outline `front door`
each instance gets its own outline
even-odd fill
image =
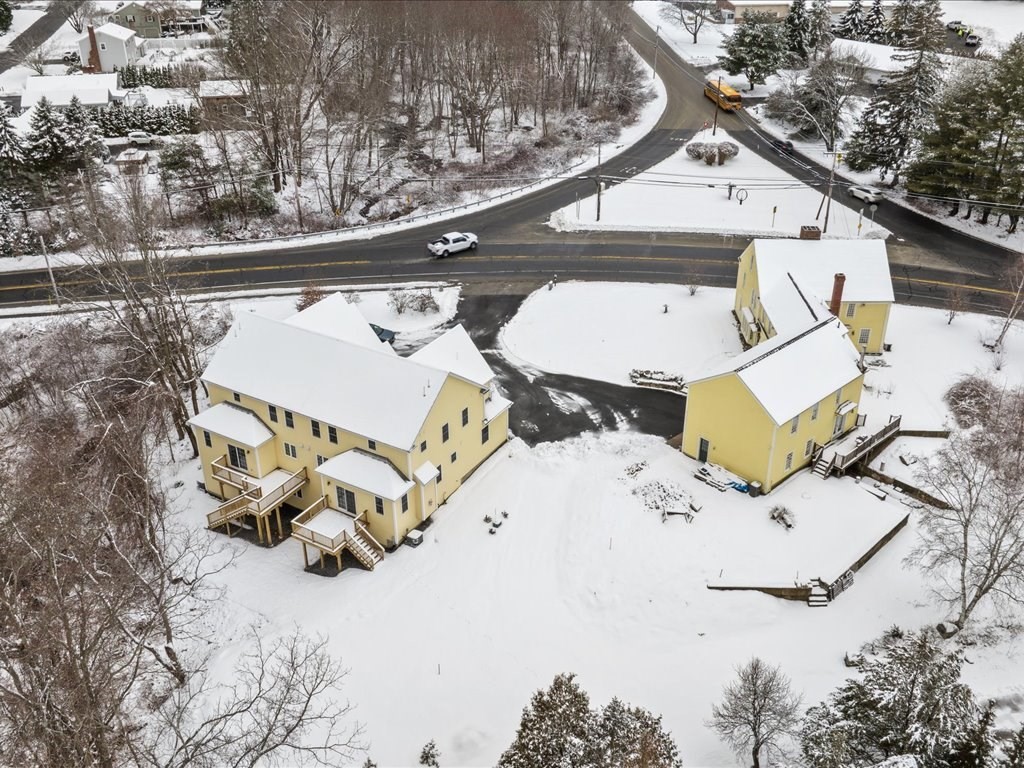
[[[710,444],[708,440],[704,438],[700,438],[699,442],[698,461],[707,463],[710,446]]]
[[[835,418],[833,433],[833,438],[841,434],[843,430],[845,421],[845,415],[837,414]]]

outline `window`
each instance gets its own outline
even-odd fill
[[[317,438],[321,438],[321,430],[320,423],[315,420],[311,420],[311,428],[313,437]]]
[[[449,426],[447,423],[442,426],[442,442],[447,442],[449,439]]]
[[[284,445],[284,450],[286,455],[292,458],[297,458],[297,452],[296,447],[292,444],[286,442]]]
[[[301,488],[296,491],[296,496],[301,499],[302,497],[302,493]]]
[[[329,441],[334,444],[338,444],[338,439],[337,432],[336,428],[332,426],[328,426],[328,433]]]
[[[401,511],[404,513],[408,511],[408,495],[406,494],[401,497]]]
[[[356,509],[355,497],[353,492],[339,486],[336,489],[337,499],[339,508],[348,512],[355,513]]]
[[[799,414],[791,420],[790,430],[791,434],[795,434],[797,432],[799,425]]]
[[[814,441],[809,439],[806,443],[805,448],[804,457],[809,457],[813,451],[813,447]]]
[[[146,18],[146,22],[149,23],[153,23],[155,18],[151,15],[147,15]]]
[[[276,406],[270,405],[268,407],[269,417],[272,422],[278,422],[278,414]]]
[[[856,306],[852,303],[847,305],[846,316],[848,318],[853,318],[855,315]]]
[[[839,405],[841,401],[842,390],[840,389],[841,390],[837,390],[835,397],[835,401],[837,405]]]
[[[233,400],[236,402],[241,402],[241,397],[239,393],[233,393]]]
[[[746,275],[745,271],[742,275],[741,280],[741,288],[745,288],[746,276]]]
[[[243,470],[247,470],[247,462],[244,449],[228,444],[228,454],[229,462],[232,466]]]
[[[377,514],[384,515],[384,506],[383,501],[381,497],[375,497],[375,510]]]
[[[316,457],[316,464],[317,466],[321,466],[326,460],[324,456],[317,454]]]
[[[100,50],[106,50],[106,44],[101,42],[100,45]]]
[[[437,466],[438,474],[436,479],[436,483],[439,484],[443,481],[443,468],[440,464]]]
[[[861,328],[859,335],[859,339],[858,343],[861,345],[867,345],[869,341],[870,337],[870,328]]]
[[[816,402],[812,409],[811,416],[811,420],[813,421],[817,419],[819,411],[819,404]]]
[[[456,462],[457,458],[457,454],[458,453],[454,452],[450,455],[450,462],[454,464]]]
[[[427,441],[422,441],[420,445],[420,451],[424,453],[427,449]]]
[[[294,428],[294,420],[292,412],[285,410],[285,420],[286,426],[290,428]]]
[[[203,433],[204,442],[206,447],[212,447],[211,435],[208,431],[204,430]]]
[[[789,471],[792,467],[793,457],[793,453],[791,452],[787,454],[785,462],[785,470]]]
[[[462,426],[464,427],[468,425],[469,419],[469,408],[464,408],[461,415],[462,417]]]
[[[489,437],[489,425],[484,426],[481,432],[481,440],[482,444],[488,443]]]
[[[376,441],[372,440],[368,440],[368,449],[374,451],[377,449]]]

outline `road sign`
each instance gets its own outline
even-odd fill
[[[748,190],[740,188],[742,189],[737,190],[736,196],[738,200],[740,205],[742,205],[743,201],[747,198],[748,194]]]

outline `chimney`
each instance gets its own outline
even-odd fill
[[[90,44],[90,50],[87,65],[87,71],[97,73],[102,71],[99,55],[99,48],[95,34],[94,26],[90,24],[87,28],[87,32]]]
[[[840,313],[844,286],[846,278],[844,273],[835,273],[832,295],[828,310],[834,315],[838,317]]]

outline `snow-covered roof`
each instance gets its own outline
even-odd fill
[[[799,285],[791,273],[787,274],[761,293],[760,300],[777,334],[789,334],[807,328],[808,324],[826,318],[829,314],[827,305],[816,295]]]
[[[864,60],[867,68],[880,73],[893,73],[903,71],[911,62],[892,59],[893,54],[901,53],[900,49],[888,45],[858,41],[841,38],[835,38],[831,45],[833,54],[837,56],[852,55]],[[957,57],[947,54],[939,54],[938,58],[945,64],[957,63]]]
[[[126,41],[136,35],[135,30],[130,29],[113,22],[109,22],[94,29],[94,33],[98,36],[107,36],[119,40]],[[78,42],[89,40],[89,35],[86,33],[78,38]]]
[[[844,302],[894,302],[894,295],[885,244],[880,240],[823,240],[755,239],[753,243],[758,280],[763,295],[790,273],[802,290],[823,298],[831,297],[835,273],[846,274],[843,296]]]
[[[510,408],[512,402],[493,391],[491,397],[484,403],[484,423],[488,423],[503,412]]]
[[[358,449],[350,449],[326,461],[315,470],[318,474],[347,486],[357,488],[379,497],[391,500],[396,500],[413,488],[415,483],[402,477],[387,460],[364,452]]]
[[[111,7],[112,4],[106,3],[101,3],[100,8],[105,9],[107,13],[125,12],[132,4],[143,8],[151,4],[158,6],[157,10],[161,10],[168,5],[162,0],[131,0],[133,1],[118,7]],[[181,14],[186,12],[192,15],[198,15],[201,11],[203,0],[175,0],[171,8],[174,13],[167,15]]]
[[[244,96],[248,88],[248,81],[224,80],[202,80],[199,84],[199,98],[220,97],[239,97]]]
[[[413,474],[414,479],[421,485],[426,485],[439,476],[439,470],[435,465],[426,460]]]
[[[35,106],[43,96],[52,104],[58,106],[67,106],[76,95],[84,106],[99,106],[109,103],[112,93],[118,89],[118,74],[90,74],[47,76],[34,76],[27,79],[21,103],[22,110]]]
[[[188,423],[193,426],[247,446],[257,447],[274,438],[274,433],[257,417],[249,410],[227,403],[219,403],[191,418]]]
[[[445,370],[482,388],[487,387],[494,378],[494,373],[462,326],[457,325],[412,354],[409,358],[420,363]]]
[[[291,325],[314,331],[344,341],[388,354],[395,355],[393,348],[379,339],[359,310],[340,293],[334,293],[284,321]]]
[[[850,340],[847,329],[837,318],[830,316],[825,320],[808,325],[804,330],[790,334],[780,334],[707,371],[694,382],[732,373],[737,375],[777,425],[782,425],[860,376],[859,354]]]
[[[239,317],[220,345],[202,377],[208,382],[283,407],[365,437],[404,449],[412,446],[449,373],[381,350],[367,348],[301,327],[249,313]]]

